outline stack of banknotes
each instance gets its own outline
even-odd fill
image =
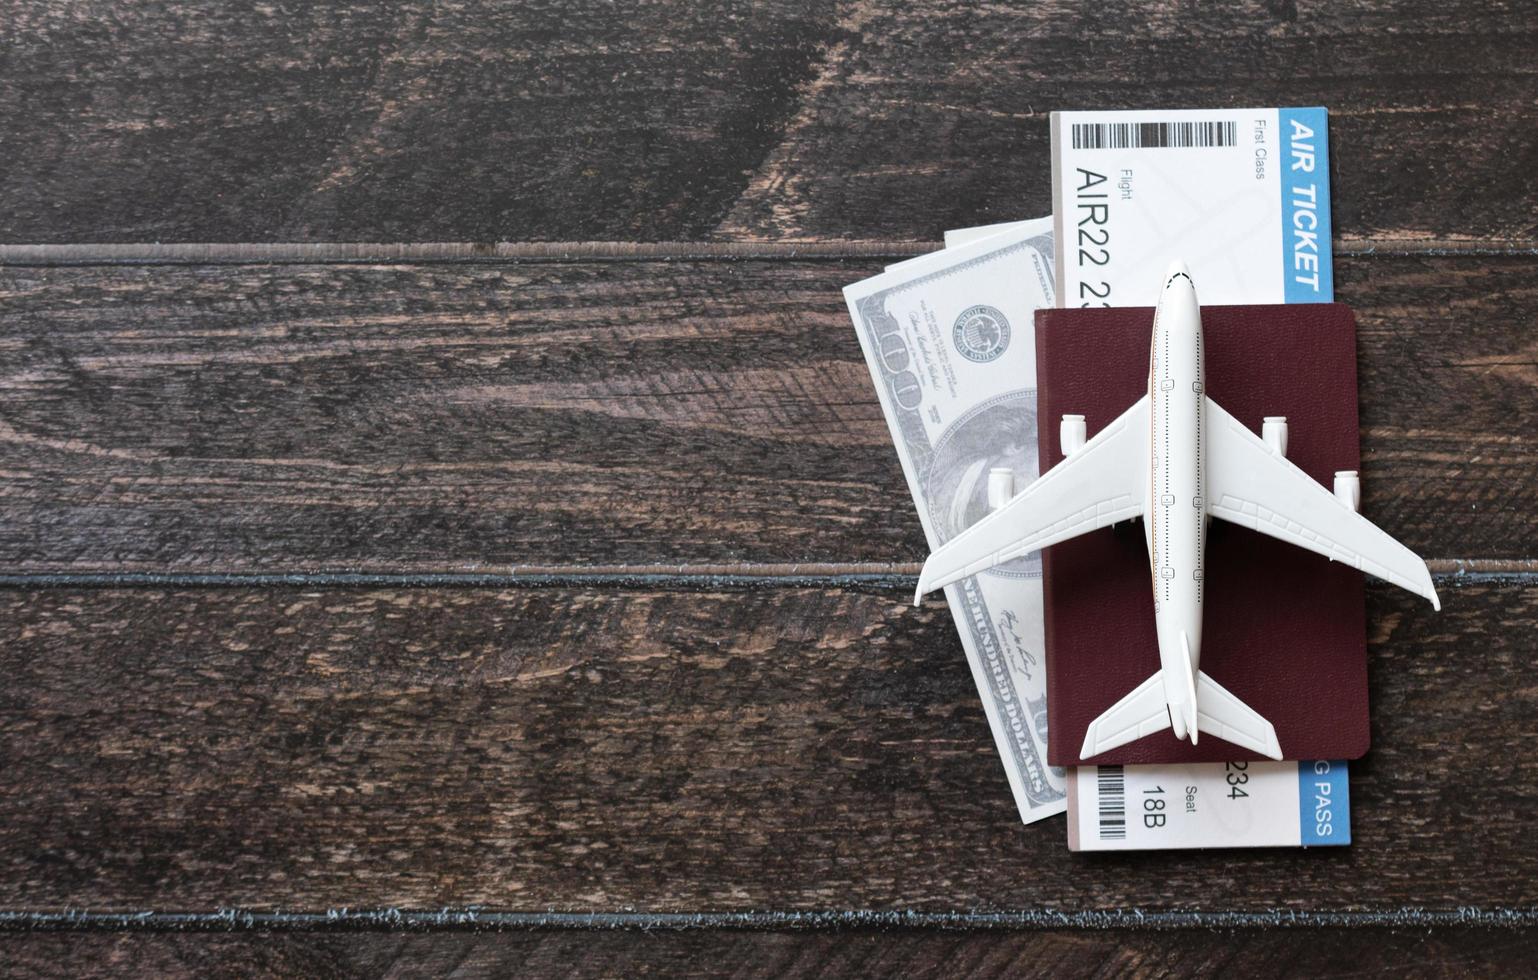
[[[1325,302],[1332,300],[1326,110],[1273,108],[1052,113],[1052,216],[946,231],[943,250],[889,266],[882,274],[847,287],[844,294],[931,551],[936,549],[1038,476],[1034,312],[1047,306],[1151,306],[1158,277],[1174,257],[1201,271],[1203,304]],[[1345,763],[1314,762],[1055,768],[1046,765],[1047,723],[1041,564],[1037,554],[947,587],[946,595],[1021,817],[1026,823],[1069,810],[1069,843],[1078,850],[1350,843]],[[1214,824],[1204,808],[1172,806],[1151,825],[1125,803],[1156,787],[1178,796],[1210,798],[1242,786],[1243,818]]]

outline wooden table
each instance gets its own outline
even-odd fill
[[[128,5],[10,0],[0,5],[0,574],[0,959],[17,972],[287,973],[834,974],[1527,972],[1538,953],[1538,519],[1538,177],[1538,9],[1498,3],[1003,4],[610,2]],[[1021,827],[944,603],[907,604],[924,542],[838,290],[891,260],[933,248],[943,228],[1048,212],[1048,111],[1056,107],[1329,105],[1339,297],[1359,313],[1365,513],[1430,560],[1445,604],[1440,616],[1385,586],[1369,589],[1374,750],[1352,773],[1354,845],[1347,850],[1075,856],[1060,821]]]

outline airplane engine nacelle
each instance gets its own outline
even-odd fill
[[[1064,456],[1070,456],[1082,448],[1086,441],[1086,429],[1085,416],[1065,414],[1062,418],[1060,428],[1060,440]]]
[[[997,511],[1007,504],[1014,496],[1014,477],[1013,470],[1008,467],[995,467],[990,469],[988,479],[988,505],[991,512]]]
[[[1285,457],[1287,453],[1288,429],[1286,417],[1265,417],[1263,423],[1262,437],[1270,449],[1278,455]]]
[[[1348,506],[1352,511],[1358,511],[1360,506],[1360,479],[1357,471],[1336,471],[1334,478],[1334,493],[1337,499]]]

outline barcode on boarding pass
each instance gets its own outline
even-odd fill
[[[1124,767],[1118,766],[1098,766],[1097,775],[1099,834],[1100,840],[1124,840],[1127,835]]]
[[[1076,123],[1072,125],[1072,148],[1078,149],[1165,148],[1203,148],[1237,146],[1237,125],[1235,121],[1180,121],[1142,123]]]

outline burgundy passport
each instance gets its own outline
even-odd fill
[[[1363,576],[1356,570],[1242,527],[1214,519],[1208,534],[1201,669],[1273,723],[1284,755],[1290,759],[1356,759],[1369,745]],[[1148,556],[1140,520],[1049,547],[1043,556],[1049,741],[1047,758],[1052,765],[1173,763],[1259,759],[1257,755],[1204,733],[1195,747],[1165,730],[1086,760],[1078,756],[1089,723],[1159,668]],[[1343,304],[1202,306],[1208,395],[1258,433],[1264,416],[1288,417],[1288,459],[1328,488],[1335,471],[1359,469],[1355,320]],[[1153,308],[1045,309],[1035,315],[1041,469],[1062,461],[1058,424],[1063,414],[1084,414],[1090,438],[1146,392]]]

